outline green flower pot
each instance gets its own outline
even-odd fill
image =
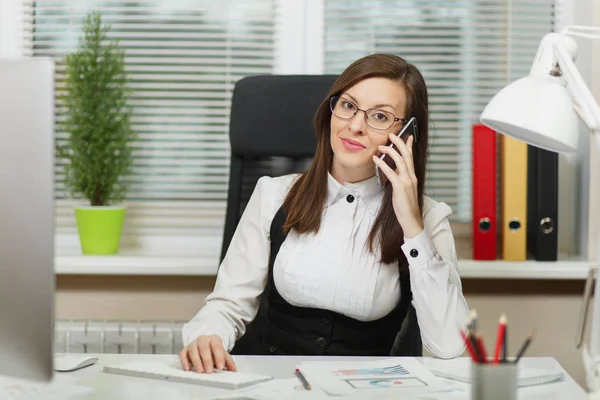
[[[125,215],[125,207],[119,206],[89,206],[85,207],[75,207],[75,215],[83,254],[96,255],[103,255],[116,254],[119,249],[123,224]]]

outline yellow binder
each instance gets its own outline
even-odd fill
[[[502,260],[521,261],[526,259],[527,247],[527,203],[528,145],[523,142],[501,134],[501,188],[502,254]]]

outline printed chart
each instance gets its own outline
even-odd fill
[[[347,379],[346,382],[352,387],[356,389],[390,389],[395,388],[400,389],[407,388],[424,387],[428,385],[418,378],[412,377],[407,378],[393,378],[371,379]]]
[[[395,392],[401,390],[413,392],[429,391],[441,382],[431,372],[415,359],[411,358],[389,358],[381,360],[373,361],[333,362],[303,362],[298,367],[313,387],[318,386],[331,395],[344,395],[359,391],[384,392],[390,390]]]
[[[399,365],[388,366],[390,367],[370,368],[348,369],[343,369],[331,372],[337,376],[342,376],[346,377],[351,376],[362,376],[366,375],[373,376],[403,375],[407,375],[408,372],[402,365],[398,364]]]

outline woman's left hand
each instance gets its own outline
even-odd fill
[[[376,156],[373,157],[374,162],[387,177],[392,185],[393,191],[393,207],[397,218],[407,238],[412,238],[419,234],[423,229],[423,223],[418,201],[418,195],[417,178],[415,174],[412,150],[414,138],[413,135],[409,137],[406,144],[394,134],[389,134],[390,139],[400,153],[388,146],[379,146],[380,152],[386,154],[394,160],[396,167],[395,171],[390,168],[387,164]]]

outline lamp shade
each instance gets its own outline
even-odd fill
[[[578,118],[573,107],[573,102],[565,86],[553,78],[529,75],[508,85],[495,95],[485,108],[480,118],[482,123],[494,130],[540,148],[557,152],[572,153],[576,151],[578,146]]]

